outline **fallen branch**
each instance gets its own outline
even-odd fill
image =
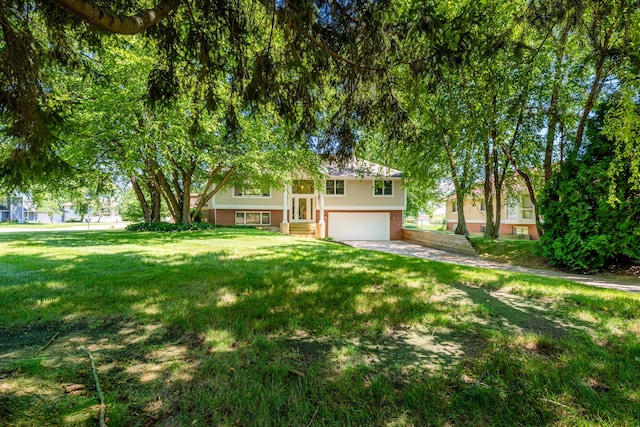
[[[318,406],[315,411],[310,421],[307,425],[307,427],[310,427],[314,420],[318,412],[320,406]]]
[[[106,406],[104,401],[104,397],[100,386],[94,360],[92,354],[87,348],[83,349],[88,353],[91,365],[91,368],[95,383],[100,404],[99,427],[106,427],[105,420],[105,414]]]
[[[545,398],[541,398],[542,401],[560,406],[570,410],[572,410],[574,409],[570,407],[561,403]]]
[[[41,352],[47,348],[55,339],[58,335],[58,332],[56,332],[52,338],[42,347],[36,351],[36,354]]]

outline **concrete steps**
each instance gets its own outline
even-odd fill
[[[294,236],[307,237],[315,238],[316,228],[316,223],[290,223],[289,228],[289,234]]]

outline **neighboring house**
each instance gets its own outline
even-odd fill
[[[23,205],[22,197],[8,196],[8,197],[0,199],[0,222],[15,221],[21,223],[25,221],[25,209]]]
[[[401,181],[401,172],[362,160],[354,160],[343,166],[325,165],[325,179],[322,188],[316,188],[314,181],[300,177],[284,188],[251,188],[234,186],[221,191],[211,200],[203,214],[204,220],[217,225],[248,225],[280,228],[283,233],[311,235],[319,238],[330,237],[336,240],[402,240],[402,224],[404,211],[406,207],[406,193]]]
[[[78,220],[82,217],[74,212],[72,203],[67,203],[63,204],[60,213],[54,213],[53,218],[47,213],[38,211],[37,206],[33,204],[31,200],[25,195],[14,195],[0,200],[0,222],[13,221],[20,223],[62,223],[69,220]]]
[[[499,231],[499,238],[514,238],[538,240],[539,237],[535,222],[534,206],[526,191],[519,191],[502,198],[501,221]],[[486,206],[481,190],[475,190],[470,196],[466,198],[463,206],[467,228],[470,234],[479,234],[484,232],[486,221]],[[458,211],[461,207],[457,206],[455,195],[447,199],[446,210],[447,230],[455,230],[458,223]]]

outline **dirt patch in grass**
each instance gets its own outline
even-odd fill
[[[0,416],[11,425],[29,419],[35,424],[83,425],[97,418],[98,413],[96,388],[86,350],[92,351],[101,387],[107,399],[108,413],[123,411],[119,417],[131,420],[131,425],[144,425],[149,421],[156,421],[171,414],[171,399],[161,399],[164,394],[171,393],[171,382],[188,380],[189,370],[202,344],[200,337],[160,325],[144,325],[117,318],[107,318],[96,322],[62,323],[39,325],[26,329],[2,331],[0,342]],[[151,402],[147,396],[154,396]]]
[[[584,325],[571,323],[556,312],[553,300],[529,299],[512,293],[507,289],[492,291],[468,284],[458,283],[445,294],[436,296],[442,303],[457,305],[467,318],[474,320],[465,327],[453,329],[441,324],[395,324],[376,335],[333,339],[329,337],[315,337],[303,331],[298,331],[294,336],[282,338],[283,345],[298,354],[309,363],[320,361],[331,361],[337,370],[346,367],[362,365],[382,370],[388,369],[404,371],[419,369],[438,371],[454,366],[465,359],[474,358],[483,352],[488,344],[485,337],[492,332],[507,333],[515,337],[532,335],[539,338],[529,341],[525,339],[522,345],[528,351],[545,355],[555,354],[554,342],[570,336],[572,331],[581,330],[593,335]]]
[[[482,339],[473,335],[464,335],[443,327],[430,327],[422,325],[394,325],[376,336],[341,339],[332,339],[328,337],[316,338],[304,333],[283,339],[284,345],[302,356],[309,362],[321,361],[330,362],[338,372],[343,368],[360,365],[373,366],[382,371],[389,369],[407,371],[418,369],[441,370],[455,364],[464,358],[473,357],[481,351],[485,344]]]

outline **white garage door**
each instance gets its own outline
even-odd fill
[[[347,240],[390,240],[390,224],[389,213],[353,213],[331,212],[328,215],[328,235],[334,239],[342,241]]]

